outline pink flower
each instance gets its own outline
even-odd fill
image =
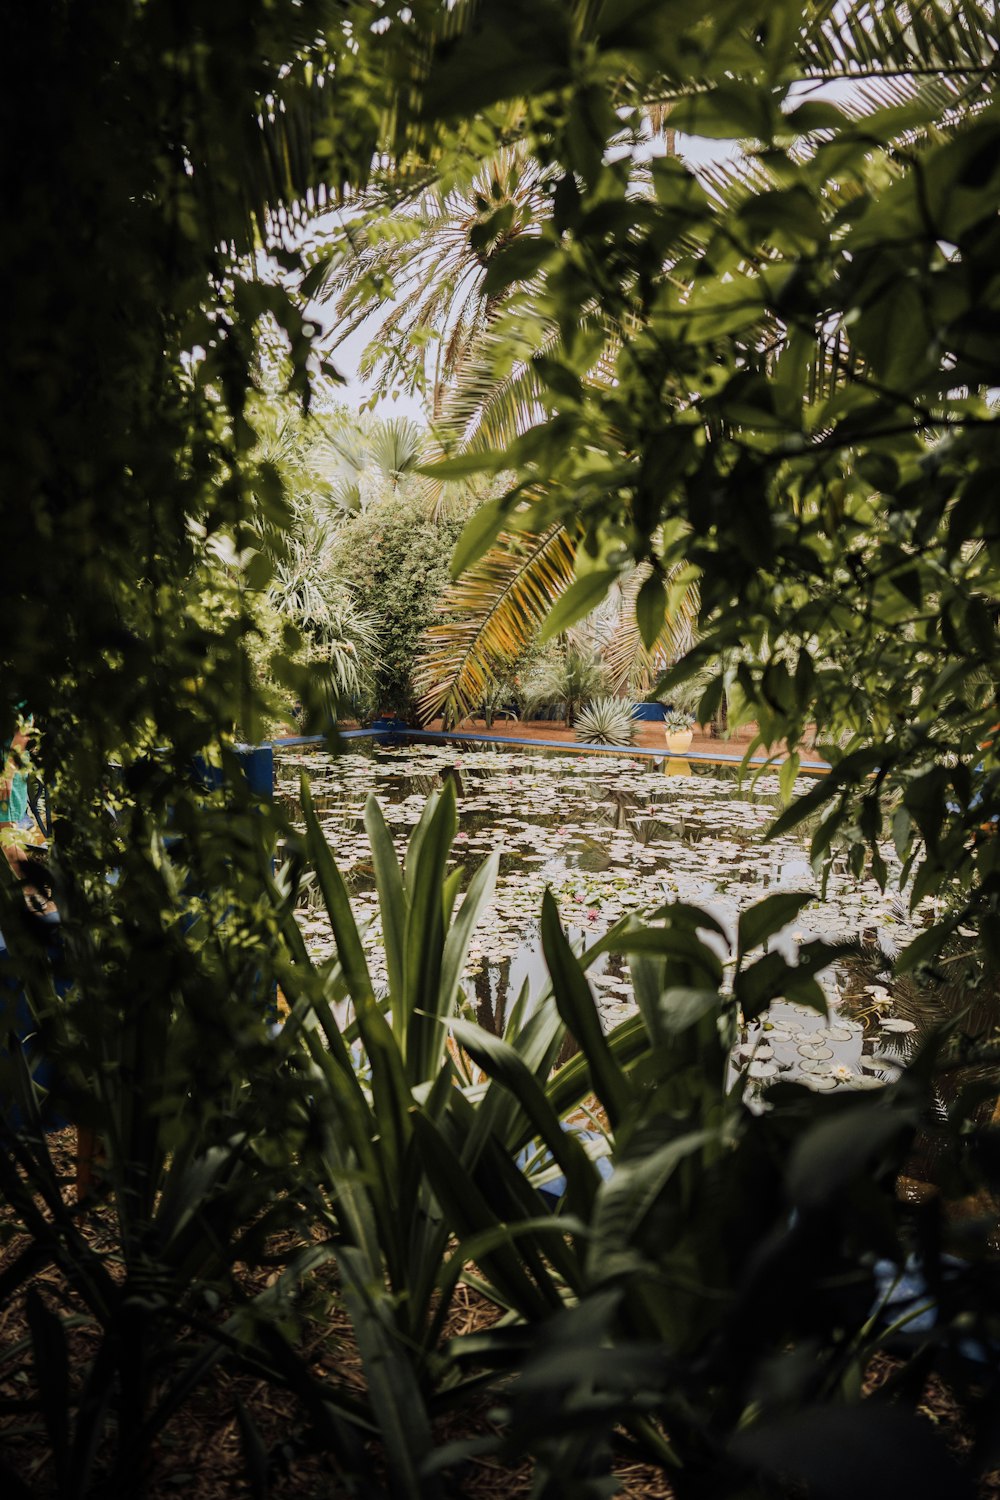
[[[599,918],[599,911],[595,908],[590,908],[587,913],[587,920],[593,922]]]

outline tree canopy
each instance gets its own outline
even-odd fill
[[[734,687],[767,744],[799,741],[811,720],[836,769],[806,803],[826,813],[813,845],[819,856],[839,832],[881,872],[880,840],[890,831],[915,878],[913,895],[944,894],[996,932],[997,843],[985,818],[997,808],[997,639],[996,414],[990,329],[995,318],[998,191],[995,39],[985,9],[961,5],[853,6],[849,25],[834,5],[675,5],[476,9],[474,21],[433,72],[429,95],[443,110],[490,109],[510,99],[518,85],[498,61],[523,41],[535,73],[523,124],[551,184],[551,209],[528,244],[498,255],[489,272],[490,291],[508,293],[507,335],[528,350],[538,318],[560,331],[559,347],[531,354],[542,412],[493,454],[449,457],[435,467],[442,478],[482,464],[516,472],[517,484],[471,520],[456,555],[456,572],[478,559],[503,527],[538,534],[558,520],[585,528],[574,581],[548,620],[552,632],[583,616],[636,561],[652,569],[636,601],[639,627],[652,644],[677,587],[696,581],[701,596],[700,639],[674,677],[712,667],[700,714],[709,717],[726,686]],[[649,100],[655,99],[677,133],[743,141],[743,165],[700,173],[670,153],[634,166]],[[516,289],[530,277],[519,320]]]

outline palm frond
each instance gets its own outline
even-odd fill
[[[800,44],[800,59],[808,75],[826,78],[942,74],[972,75],[996,67],[998,48],[995,5],[977,0],[917,0],[913,3],[902,3],[898,0],[857,0],[846,6],[825,1],[807,11]]]
[[[650,649],[644,645],[638,628],[635,606],[639,591],[650,572],[649,564],[641,564],[628,576],[620,587],[620,604],[603,644],[603,658],[608,675],[609,691],[618,694],[628,691],[638,694],[648,692],[666,667],[687,651],[694,641],[699,603],[697,585],[691,584],[668,611],[661,631]]]
[[[452,724],[467,716],[483,697],[494,678],[516,661],[537,632],[555,602],[573,581],[578,537],[558,524],[541,533],[503,532],[494,547],[443,595],[436,609],[444,618],[427,632],[427,647],[415,677],[422,723],[442,714]]]
[[[375,331],[366,351],[365,368],[384,389],[402,378],[413,390],[428,381],[436,392],[449,381],[497,310],[496,300],[486,294],[483,283],[492,260],[518,238],[534,233],[538,219],[547,211],[546,169],[530,155],[525,142],[498,145],[487,157],[450,166],[447,182],[426,179],[416,191],[404,176],[401,192],[394,184],[391,171],[373,190],[358,199],[332,246],[325,246],[314,258],[326,267],[316,297],[334,303],[334,346],[371,318]]]

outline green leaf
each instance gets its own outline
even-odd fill
[[[466,523],[455,546],[450,565],[451,577],[456,580],[468,569],[481,559],[494,543],[505,522],[507,508],[502,497],[487,502],[477,508]]]
[[[796,131],[803,134],[819,130],[835,130],[847,124],[849,118],[832,102],[821,100],[805,102],[784,115],[784,121]]]
[[[393,1301],[385,1289],[373,1280],[367,1261],[354,1247],[342,1246],[335,1251],[343,1279],[343,1293],[361,1355],[369,1395],[392,1478],[393,1493],[414,1500],[443,1494],[437,1479],[420,1475],[422,1462],[433,1446],[429,1415],[413,1368],[411,1351],[393,1325]]]
[[[739,918],[738,931],[738,949],[741,957],[764,942],[793,920],[807,903],[814,898],[811,892],[777,892],[742,912]]]
[[[452,1015],[472,935],[485,907],[491,899],[499,870],[500,854],[495,852],[477,869],[470,883],[460,910],[446,937],[441,971],[440,996],[437,1012],[439,1016],[448,1017]]]
[[[578,961],[571,949],[560,924],[557,907],[550,891],[546,890],[543,900],[541,924],[543,950],[552,980],[555,999],[560,1014],[577,1041],[590,1069],[595,1091],[604,1106],[613,1127],[621,1120],[629,1102],[629,1087],[611,1052],[602,1030],[595,1002]]]
[[[719,139],[740,139],[753,138],[768,141],[780,119],[765,91],[751,83],[734,82],[680,99],[674,107],[670,119],[671,127],[690,135]]]
[[[501,292],[515,282],[530,280],[540,270],[552,253],[553,246],[540,236],[521,236],[503,248],[490,259],[483,281],[483,294],[489,296]]]
[[[790,798],[801,763],[799,753],[791,752],[782,763],[779,772],[779,785],[782,798],[786,801]]]
[[[663,581],[655,571],[643,582],[636,599],[636,618],[643,643],[648,650],[652,649],[663,627],[667,602],[667,593]]]
[[[617,1160],[614,1174],[600,1186],[593,1216],[592,1235],[587,1254],[587,1269],[589,1277],[599,1280],[615,1274],[617,1259],[625,1252],[645,1216],[660,1197],[673,1174],[685,1160],[721,1138],[719,1130],[704,1130],[687,1134],[671,1141],[649,1154]]]
[[[439,1071],[445,1040],[435,1022],[443,1000],[442,967],[444,952],[444,890],[447,879],[447,862],[457,828],[456,798],[453,783],[448,781],[440,794],[430,796],[407,849],[404,871],[408,898],[406,923],[404,985],[400,995],[392,997],[393,1007],[403,1006],[406,1030],[405,1061],[411,1085],[431,1080]]]
[[[786,1174],[786,1186],[792,1203],[812,1207],[830,1201],[855,1179],[867,1177],[877,1160],[890,1166],[895,1162],[904,1140],[916,1125],[920,1111],[917,1104],[902,1108],[894,1098],[887,1103],[880,1099],[844,1109],[834,1117],[813,1126],[795,1145]]]
[[[943,947],[959,923],[962,917],[953,917],[933,924],[914,939],[902,950],[895,963],[895,971],[899,974],[910,973],[922,964],[929,963],[939,956]]]
[[[364,819],[370,845],[383,930],[383,938],[390,993],[402,995],[405,958],[406,904],[402,875],[392,838],[377,799],[372,792],[366,802]],[[394,1015],[393,1022],[397,1036],[402,1036],[402,1030],[397,1030]],[[401,1029],[404,1021],[401,1015],[398,1023]]]
[[[539,642],[543,643],[564,632],[592,611],[602,600],[618,576],[617,570],[599,568],[575,580],[553,607],[539,634]]]
[[[495,473],[503,464],[503,453],[478,449],[416,466],[415,472],[430,478],[446,481],[463,479],[482,472]],[[469,525],[482,515],[483,511],[500,503],[495,499],[478,508],[470,520]]]
[[[423,1162],[448,1223],[461,1241],[474,1235],[488,1235],[502,1227],[501,1222],[457,1153],[453,1150],[440,1129],[419,1111],[414,1117],[414,1132]],[[506,1237],[491,1241],[495,1246],[481,1261],[482,1268],[506,1302],[526,1317],[543,1318],[559,1304],[559,1297],[540,1287],[527,1275],[524,1259]],[[532,1194],[534,1209],[538,1207],[537,1195]]]
[[[600,1178],[573,1130],[564,1129],[542,1086],[514,1048],[481,1028],[457,1020],[452,1023],[453,1034],[469,1054],[489,1076],[500,1082],[517,1101],[567,1179],[567,1202],[571,1211],[587,1221]]]
[[[838,790],[837,783],[828,776],[822,779],[783,810],[767,830],[766,836],[768,840],[775,839],[782,836],[796,827],[836,795]]]
[[[303,775],[300,780],[300,796],[306,832],[306,847],[313,865],[333,932],[338,954],[351,997],[357,1006],[374,999],[374,993],[359,933],[351,909],[347,888],[323,835],[315,809],[307,778]]]
[[[699,939],[695,932],[671,925],[668,920],[667,926],[639,928],[625,933],[615,941],[612,951],[633,955],[648,954],[665,958],[668,962],[664,970],[664,982],[681,985],[686,981],[696,985],[701,978],[711,985],[719,985],[722,977],[722,964],[717,954]]]

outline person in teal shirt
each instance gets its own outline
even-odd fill
[[[0,841],[11,865],[17,868],[24,854],[16,832],[23,825],[28,809],[28,795],[27,776],[24,766],[24,758],[29,742],[31,727],[30,719],[23,719],[12,739],[4,746],[2,775],[0,773]]]

